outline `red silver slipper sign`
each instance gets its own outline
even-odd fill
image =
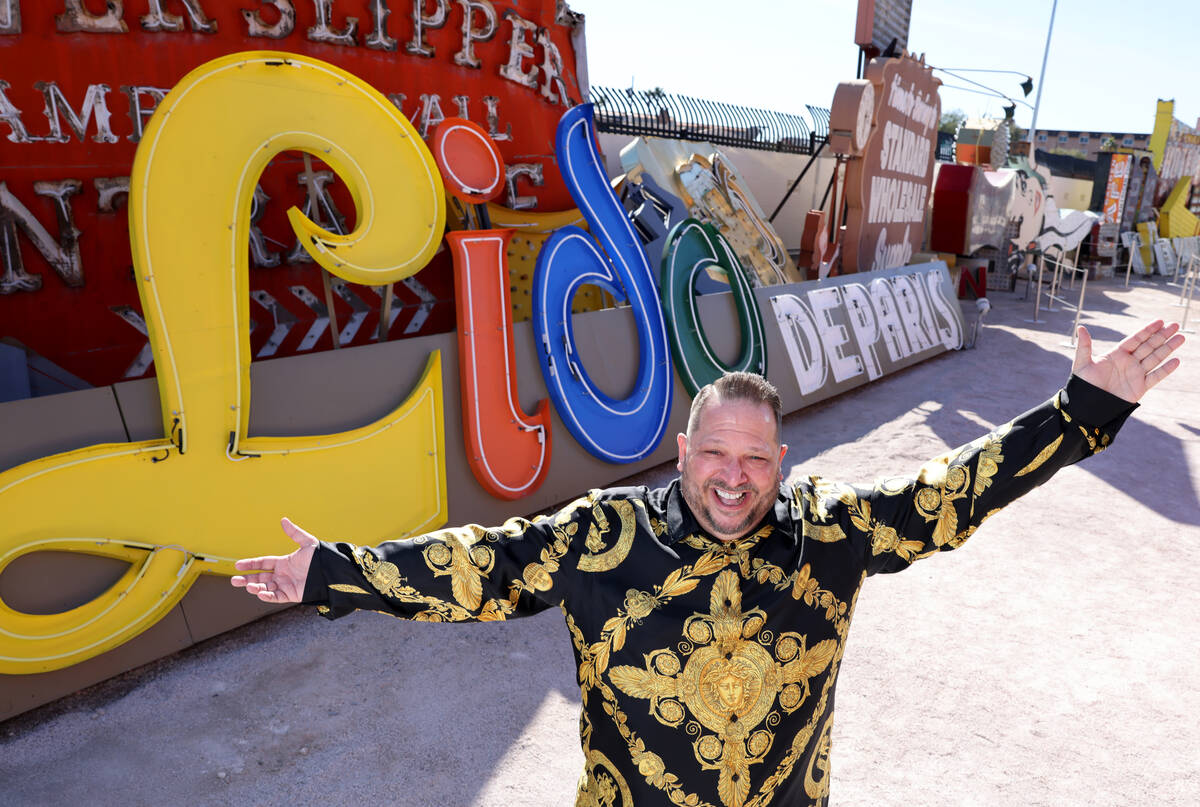
[[[132,275],[126,208],[130,167],[144,128],[163,96],[192,68],[222,55],[249,50],[289,51],[325,60],[360,77],[387,97],[426,139],[443,118],[462,117],[480,124],[497,144],[506,163],[503,187],[495,202],[512,209],[563,210],[573,205],[553,161],[555,127],[563,112],[583,99],[576,68],[575,41],[582,36],[581,18],[553,0],[520,3],[483,0],[245,0],[235,3],[201,0],[89,3],[78,0],[0,0],[0,338],[17,343],[64,381],[60,389],[102,385],[156,374],[146,323]],[[354,203],[344,187],[319,160],[308,170],[297,152],[288,152],[273,159],[256,192],[249,240],[251,348],[255,360],[377,341],[382,329],[388,339],[450,331],[456,327],[451,259],[444,250],[418,275],[394,284],[394,300],[386,306],[384,289],[335,282],[327,295],[320,272],[297,241],[284,212],[293,205],[330,231],[352,231]],[[208,122],[215,136],[227,124],[219,115]]]

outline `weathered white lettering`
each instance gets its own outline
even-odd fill
[[[147,121],[169,90],[150,86],[122,85],[119,89],[129,98],[128,113],[134,131],[126,138],[131,142],[139,142],[142,136]],[[149,106],[143,105],[142,95],[148,95],[153,101]]]
[[[397,50],[397,40],[388,34],[388,19],[391,13],[385,0],[371,0],[369,8],[372,15],[373,29],[364,42],[367,48],[391,52]]]
[[[426,138],[431,130],[446,118],[440,104],[440,95],[436,93],[421,93],[420,98],[421,105],[418,114],[412,118],[413,123],[422,138]]]
[[[889,244],[887,238],[888,232],[886,227],[880,229],[871,266],[872,271],[901,267],[906,265],[911,261],[913,250],[909,237],[909,227],[906,226],[899,242],[894,244]]]
[[[474,43],[490,41],[498,30],[498,16],[493,4],[488,0],[457,0],[463,11],[462,34],[462,48],[454,57],[454,63],[464,66],[479,69],[483,63],[474,54]],[[478,29],[475,25],[476,11],[482,18],[482,24]]]
[[[251,204],[249,238],[250,256],[251,264],[258,267],[269,268],[279,265],[281,261],[281,256],[279,252],[268,248],[266,238],[258,224],[266,211],[266,205],[270,198],[262,188],[260,184],[256,184]]]
[[[542,65],[543,81],[540,91],[543,97],[552,103],[557,103],[567,107],[573,106],[569,98],[563,77],[564,69],[561,54],[556,45],[550,39],[549,32],[545,29],[539,29],[536,41],[542,46],[544,57]]]
[[[184,29],[183,17],[165,12],[163,0],[149,0],[149,12],[140,18],[140,24],[144,30],[152,32],[178,32]],[[218,23],[206,15],[198,0],[181,0],[187,12],[192,32],[214,35],[218,30]]]
[[[770,299],[801,394],[807,395],[817,391],[824,385],[828,373],[825,353],[822,348],[813,314],[798,296],[791,294],[782,294]]]
[[[935,128],[939,121],[938,106],[929,102],[927,94],[915,92],[915,85],[903,86],[900,75],[895,75],[893,79],[888,98],[889,105],[927,130]]]
[[[59,236],[57,242],[34,216],[8,188],[5,182],[0,181],[0,258],[3,262],[4,273],[0,278],[0,295],[24,291],[35,291],[43,286],[41,276],[28,274],[25,270],[17,241],[17,229],[22,230],[58,276],[70,288],[84,285],[84,279],[78,241],[80,231],[75,227],[72,208],[69,199],[81,191],[83,182],[74,178],[52,182],[35,182],[33,187],[36,194],[54,200]]]
[[[61,32],[112,33],[125,33],[128,29],[123,19],[123,0],[106,0],[106,12],[101,15],[94,15],[85,8],[82,0],[65,0],[65,12],[55,16],[57,30]]]
[[[533,88],[537,86],[538,66],[531,66],[528,72],[523,71],[521,65],[523,60],[534,56],[534,49],[526,40],[526,34],[536,35],[537,28],[536,24],[521,17],[511,9],[506,9],[503,16],[512,24],[512,33],[509,41],[508,60],[498,71],[502,77],[526,87]]]
[[[496,142],[512,140],[512,135],[511,124],[506,124],[504,132],[499,131],[499,116],[498,107],[499,99],[495,96],[484,96],[483,99],[486,110],[486,117],[488,132],[489,136]]]
[[[338,208],[329,191],[329,186],[334,180],[334,173],[329,170],[311,171],[303,171],[298,174],[297,183],[306,189],[302,213],[312,221],[332,232],[343,234],[348,231],[345,217]],[[312,263],[312,259],[297,238],[286,257],[287,264]],[[317,207],[312,204],[315,196]],[[314,188],[309,189],[310,182]]]
[[[93,180],[93,184],[98,196],[97,211],[105,213],[114,213],[127,199],[130,186],[130,179],[127,175],[119,177],[98,177]]]
[[[863,373],[863,365],[858,356],[845,353],[844,348],[850,341],[849,334],[845,326],[835,321],[835,312],[842,312],[842,296],[840,287],[832,286],[811,291],[806,294],[817,325],[819,338],[836,382],[842,382]]]
[[[859,356],[871,381],[883,376],[875,345],[880,335],[879,324],[872,306],[869,293],[864,285],[856,283],[849,283],[841,287],[848,319],[859,349]]]
[[[278,39],[286,38],[295,28],[295,11],[292,0],[260,0],[260,4],[274,6],[279,15],[279,19],[273,24],[268,25],[263,20],[259,11],[242,9],[241,13],[247,23],[248,36]]]
[[[913,353],[918,353],[928,350],[932,345],[921,324],[920,304],[916,287],[910,278],[902,275],[889,278],[896,299],[899,316]]]
[[[448,0],[433,0],[434,10],[431,14],[425,15],[423,10],[427,0],[413,0],[413,12],[412,16],[414,31],[412,40],[405,44],[405,50],[410,54],[428,57],[434,57],[435,49],[425,43],[424,38],[426,29],[439,29],[445,25],[448,11]]]
[[[332,28],[332,0],[313,0],[316,17],[316,23],[307,29],[306,36],[311,41],[353,47],[357,45],[356,35],[359,20],[355,17],[346,17],[346,27],[339,31]]]
[[[0,35],[13,34],[20,34],[22,29],[19,0],[0,0]]]
[[[869,284],[869,291],[878,323],[881,327],[884,344],[887,349],[890,361],[895,362],[908,357],[912,351],[899,315],[899,308],[895,301],[891,286],[886,278],[877,278]]]
[[[15,143],[27,143],[41,140],[41,138],[31,138],[21,120],[21,112],[9,100],[5,91],[11,86],[8,82],[0,80],[0,122],[5,124],[11,129],[6,139]]]
[[[939,322],[937,330],[941,342],[949,350],[959,349],[963,343],[963,336],[961,318],[957,314],[958,302],[948,297],[948,284],[941,281],[943,277],[941,272],[930,272],[925,275],[924,279],[934,308],[939,316]]]
[[[543,166],[539,163],[517,163],[506,166],[505,173],[507,195],[505,204],[511,209],[527,209],[535,207],[537,203],[537,197],[519,195],[516,186],[517,179],[524,176],[534,187],[542,187],[544,180]]]
[[[107,107],[106,97],[111,88],[105,84],[89,84],[81,110],[77,113],[73,110],[56,82],[38,82],[33,84],[43,95],[45,104],[44,113],[49,122],[50,134],[44,139],[50,142],[67,143],[70,139],[62,130],[62,121],[64,117],[68,126],[81,143],[85,138],[88,122],[94,118],[97,132],[92,139],[98,143],[116,143],[118,139],[110,129],[110,113]]]

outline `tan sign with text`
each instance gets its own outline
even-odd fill
[[[874,87],[874,111],[870,134],[860,156],[850,156],[846,171],[847,213],[842,265],[842,272],[881,270],[906,265],[921,245],[932,180],[941,106],[937,90],[941,83],[923,62],[907,55],[897,58],[870,60],[865,77]],[[832,119],[844,116],[837,103],[848,94],[835,94]]]

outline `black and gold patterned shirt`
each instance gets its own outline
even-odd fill
[[[364,608],[422,621],[500,620],[560,607],[574,647],[582,698],[581,740],[587,765],[576,805],[709,805],[716,806],[823,805],[827,799],[834,688],[857,595],[868,574],[901,571],[917,559],[962,545],[986,518],[1066,465],[1105,448],[1134,406],[1074,377],[1054,398],[983,437],[927,463],[914,478],[885,479],[865,488],[811,478],[781,489],[774,508],[753,533],[726,544],[707,536],[687,508],[676,481],[665,489],[619,488],[592,491],[552,516],[510,520],[496,529],[472,525],[366,549],[343,543],[322,543],[314,557],[304,597],[330,619]]]

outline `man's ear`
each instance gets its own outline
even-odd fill
[[[681,473],[683,469],[683,465],[687,450],[687,436],[683,433],[678,433],[677,435],[678,455],[677,468]]]
[[[782,444],[781,446],[779,458],[780,464],[780,479],[782,479],[784,475],[783,470],[783,460],[788,450],[788,446],[786,444]]]

